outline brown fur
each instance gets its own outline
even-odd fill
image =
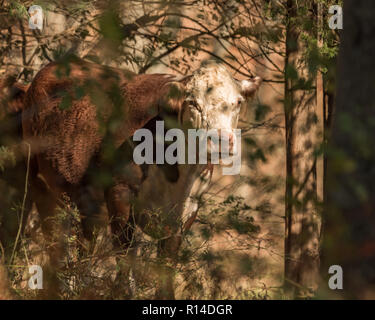
[[[134,75],[123,71],[107,68],[91,63],[80,61],[69,65],[71,69],[69,77],[58,78],[55,73],[59,66],[55,63],[49,64],[38,73],[27,93],[26,101],[27,109],[23,115],[24,138],[33,142],[33,151],[37,154],[37,158],[43,157],[49,164],[54,171],[63,177],[65,181],[71,184],[78,184],[82,178],[89,164],[91,158],[100,150],[105,134],[112,134],[114,147],[118,147],[138,129],[143,127],[149,120],[161,112],[161,108],[166,105],[168,101],[163,101],[168,94],[173,77],[161,74],[143,75]],[[73,86],[82,85],[91,80],[97,81],[90,90],[91,95],[103,101],[99,108],[93,102],[89,94],[78,100],[74,100],[71,106],[66,110],[62,110],[58,107],[62,99],[55,93],[60,89],[66,93],[73,90]],[[125,102],[123,108],[120,113],[122,118],[113,132],[102,132],[100,125],[107,125],[114,108],[110,98],[105,91],[110,89],[110,85],[118,85]],[[175,102],[171,107],[179,109]],[[97,118],[102,118],[102,124]]]

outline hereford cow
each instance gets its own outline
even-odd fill
[[[133,160],[133,151],[136,144],[132,138],[137,130],[143,128],[155,133],[156,121],[164,120],[167,128],[178,127],[185,131],[189,128],[221,129],[227,132],[231,144],[234,139],[233,131],[237,126],[240,109],[247,99],[252,97],[258,88],[261,81],[259,77],[239,82],[233,79],[229,72],[221,65],[212,63],[203,66],[190,76],[179,80],[169,74],[146,74],[136,75],[129,72],[110,68],[79,60],[68,63],[50,63],[38,73],[27,91],[22,119],[24,139],[31,147],[32,156],[31,175],[31,195],[41,218],[43,231],[47,239],[53,236],[50,216],[55,213],[64,193],[76,203],[83,217],[83,228],[85,236],[90,238],[98,217],[99,205],[96,195],[99,189],[103,191],[110,217],[115,246],[124,250],[131,246],[134,226],[138,225],[143,231],[158,240],[159,255],[168,260],[175,259],[183,234],[189,229],[197,214],[198,202],[202,193],[207,190],[213,171],[213,164],[153,164],[137,165]],[[166,264],[161,270],[157,294],[158,298],[174,298],[172,271]],[[55,246],[50,253],[52,264],[59,265],[62,249]],[[126,278],[128,270],[125,266],[118,276]]]

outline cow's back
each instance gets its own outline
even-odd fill
[[[39,163],[50,168],[49,172],[54,172],[69,184],[79,184],[87,169],[94,154],[100,151],[104,137],[109,137],[108,141],[117,148],[138,129],[158,113],[159,104],[162,96],[167,94],[167,89],[165,85],[171,81],[172,77],[168,75],[135,75],[129,72],[105,67],[80,60],[69,64],[69,70],[63,65],[52,63],[43,68],[35,77],[27,93],[26,100],[27,107],[22,118],[24,138],[31,144],[33,153],[37,156]]]

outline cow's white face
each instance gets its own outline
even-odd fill
[[[211,64],[202,67],[196,72],[195,72],[190,80],[186,85],[186,90],[188,95],[187,102],[189,104],[188,111],[184,117],[184,121],[189,121],[194,128],[207,130],[216,129],[222,132],[223,136],[227,136],[229,140],[229,145],[233,147],[236,137],[233,130],[237,128],[238,121],[241,108],[247,99],[253,96],[261,82],[261,78],[257,77],[253,79],[240,81],[235,80],[223,65],[217,64]]]

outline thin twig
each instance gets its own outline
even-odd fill
[[[31,147],[29,143],[25,143],[28,147],[27,169],[25,181],[25,184],[24,195],[21,210],[21,214],[19,226],[12,254],[9,263],[12,264],[16,249],[19,238],[21,233],[23,221],[26,199],[28,191],[28,182],[30,165],[31,151]]]

